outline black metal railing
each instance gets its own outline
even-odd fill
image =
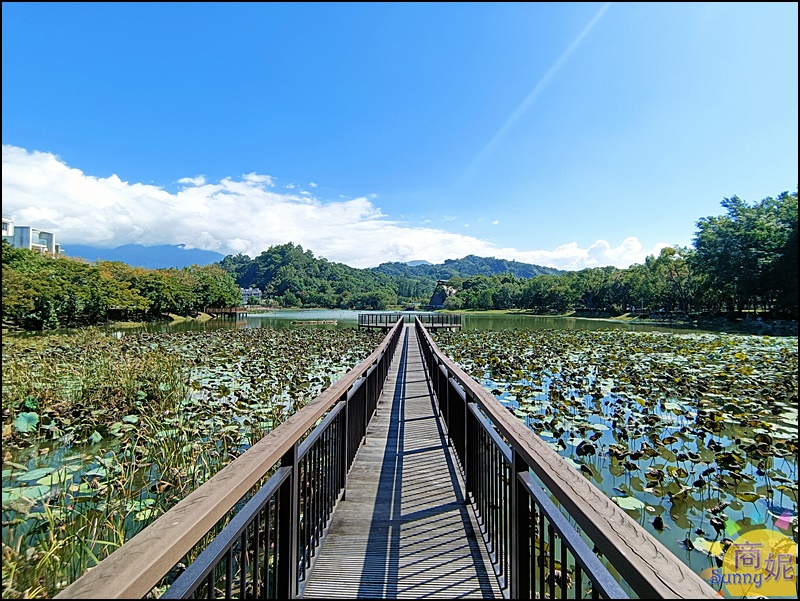
[[[403,318],[405,323],[414,323],[415,319],[419,319],[423,324],[429,327],[461,327],[462,321],[462,314],[446,313],[376,313],[360,313],[358,316],[358,325],[362,327],[390,327],[394,325],[398,319]]]
[[[467,496],[471,502],[493,566],[505,595],[513,599],[550,598],[713,598],[716,592],[542,441],[476,382],[438,349],[421,321],[417,319],[416,326],[424,359],[441,415],[446,425],[448,439],[462,468]]]
[[[462,323],[461,314],[447,313],[424,313],[416,316],[425,327],[460,327]]]
[[[403,319],[403,315],[399,313],[359,313],[358,318],[358,327],[377,327],[388,328],[393,326],[398,320]]]
[[[343,498],[346,478],[378,403],[402,329],[399,319],[376,351],[368,358],[193,493],[58,595],[58,598],[114,598],[145,597],[156,586],[164,587],[164,580],[180,562],[172,558],[186,558],[186,546],[196,544],[214,530],[210,527],[190,526],[181,529],[179,522],[195,508],[209,515],[208,524],[215,523],[211,516],[226,512],[238,504],[244,505],[202,550],[192,545],[191,550],[196,556],[169,584],[161,598],[295,598],[301,595],[338,500]],[[232,486],[270,475],[268,481],[244,502],[243,496],[225,489],[226,482]],[[198,531],[179,545],[170,539],[169,529],[180,529],[173,536],[182,537],[187,529]],[[148,553],[155,554],[141,570],[130,566]]]

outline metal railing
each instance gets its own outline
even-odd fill
[[[448,439],[461,466],[467,495],[472,504],[495,571],[505,595],[513,599],[586,597],[597,598],[718,598],[717,592],[545,443],[441,351],[418,319],[415,324],[433,390],[447,428]]]
[[[419,319],[424,325],[436,327],[460,327],[462,323],[462,315],[450,313],[360,313],[358,316],[358,325],[362,327],[391,327],[400,318],[404,319],[404,323],[414,323],[415,319]]]
[[[445,313],[424,313],[416,316],[425,327],[460,327],[462,322],[462,318],[461,314]]]
[[[55,598],[144,598],[157,588],[167,587],[161,598],[295,598],[301,595],[338,499],[343,497],[346,478],[376,408],[402,329],[399,318],[380,345],[369,357],[154,522],[58,594]]]
[[[403,315],[399,313],[359,313],[358,318],[358,327],[382,327],[384,328],[391,327],[399,320],[403,319]]]

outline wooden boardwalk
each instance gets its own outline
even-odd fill
[[[365,443],[358,451],[348,480],[345,499],[340,502],[323,545],[319,551],[304,591],[304,598],[368,598],[377,599],[422,598],[503,598],[488,559],[470,506],[465,502],[462,479],[450,453],[429,385],[413,325],[405,325],[376,413],[369,427]]]

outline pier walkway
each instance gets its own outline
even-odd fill
[[[465,500],[462,479],[451,454],[430,387],[414,327],[406,323],[394,356],[383,393],[349,475],[345,494],[335,513],[326,538],[313,567],[303,595],[308,598],[503,598],[496,577],[486,556],[485,546],[476,535],[478,529],[472,510]]]

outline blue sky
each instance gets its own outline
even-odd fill
[[[180,244],[228,254],[240,252],[253,256],[273,245],[291,241],[321,257],[358,267],[418,259],[434,262],[476,254],[570,269],[607,265],[626,267],[669,245],[691,246],[698,218],[725,213],[720,201],[736,195],[750,202],[798,189],[798,4],[790,3],[2,3],[2,61],[3,217],[54,231],[62,245]]]

